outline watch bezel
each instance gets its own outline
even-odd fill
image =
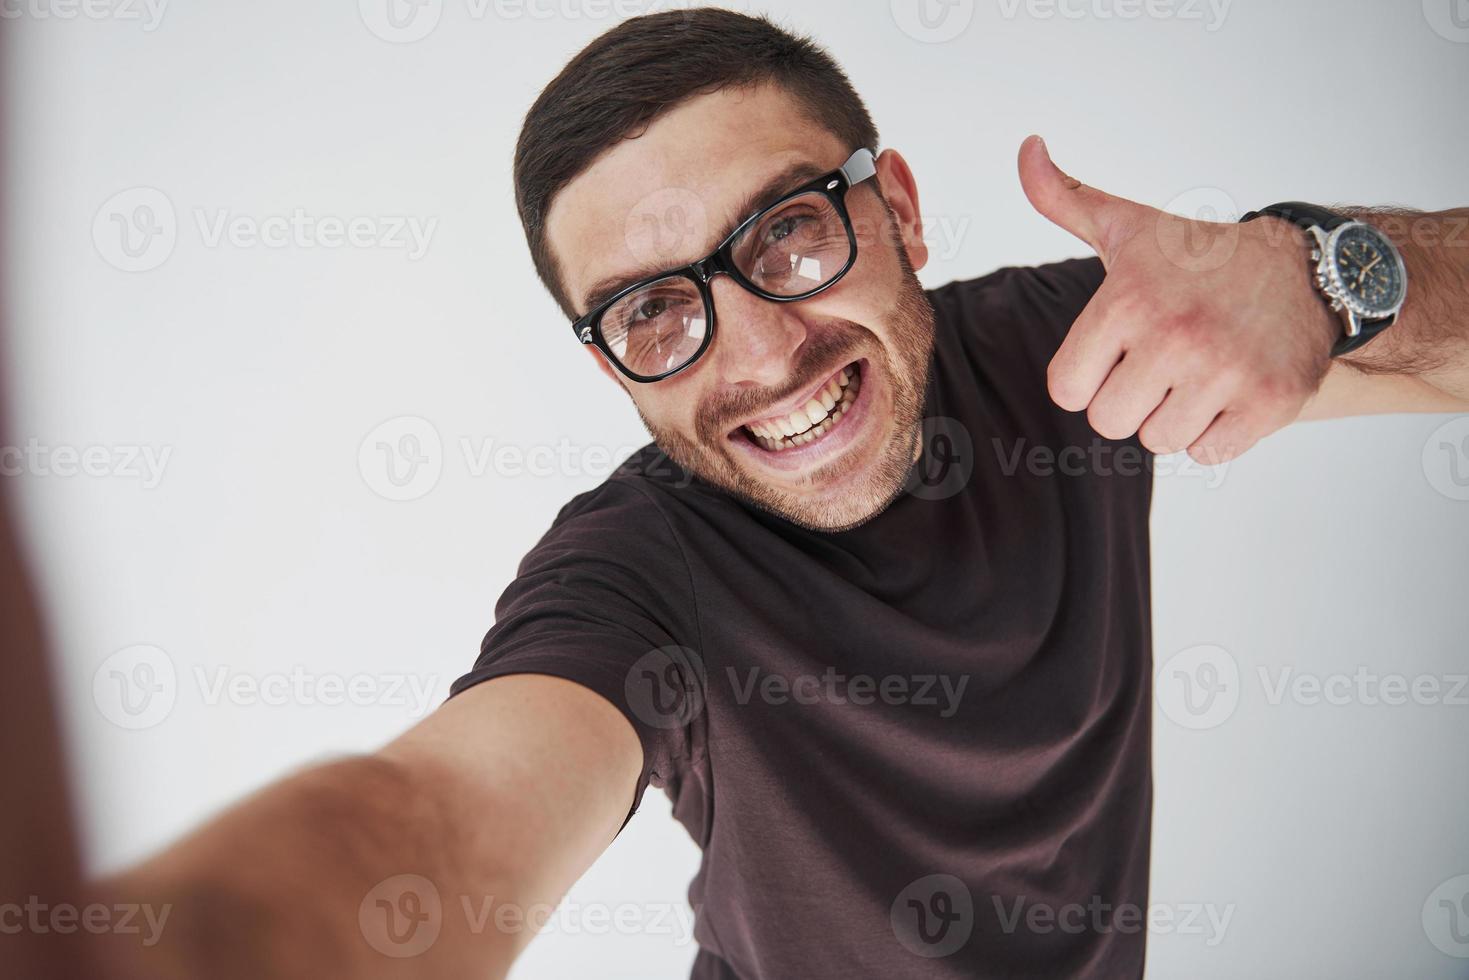
[[[1406,297],[1407,273],[1400,251],[1386,235],[1368,222],[1350,220],[1339,225],[1326,234],[1319,249],[1320,255],[1317,267],[1318,283],[1326,294],[1334,301],[1333,305],[1345,309],[1354,316],[1348,328],[1348,336],[1354,336],[1361,330],[1355,319],[1378,320],[1396,317]],[[1342,236],[1357,229],[1365,229],[1378,240],[1383,250],[1393,259],[1398,275],[1398,293],[1392,305],[1385,310],[1370,307],[1361,301],[1346,287],[1341,275],[1337,252]]]

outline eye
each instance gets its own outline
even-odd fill
[[[658,297],[651,297],[639,304],[634,313],[634,320],[649,320],[654,319],[666,312],[670,304],[666,298]]]
[[[777,219],[767,228],[764,238],[767,243],[774,243],[779,242],[796,233],[802,224],[810,220],[806,216],[796,215],[784,215]]]

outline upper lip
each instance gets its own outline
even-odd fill
[[[849,364],[843,364],[822,376],[821,380],[810,387],[805,394],[789,400],[784,406],[766,410],[764,414],[748,419],[739,425],[752,428],[757,424],[778,421],[787,417],[813,399],[835,377]]]

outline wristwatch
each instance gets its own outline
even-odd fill
[[[1280,217],[1308,231],[1316,241],[1309,258],[1315,265],[1314,283],[1334,312],[1340,313],[1344,321],[1343,334],[1334,345],[1330,356],[1336,357],[1361,347],[1396,321],[1406,295],[1407,276],[1401,254],[1388,237],[1371,225],[1305,202],[1282,202],[1248,213],[1239,219],[1243,223],[1265,214]]]

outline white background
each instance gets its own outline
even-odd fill
[[[514,566],[566,499],[606,474],[602,455],[647,441],[625,397],[597,373],[534,278],[513,206],[509,161],[521,118],[540,87],[587,41],[639,7],[560,0],[432,0],[396,35],[375,1],[170,2],[155,23],[141,4],[88,18],[62,0],[12,0],[5,5],[7,277],[11,443],[171,452],[157,486],[127,470],[66,476],[30,465],[17,481],[55,643],[91,865],[106,870],[140,857],[252,788],[330,753],[371,749],[416,720],[385,688],[375,704],[339,706],[210,698],[220,676],[413,677],[438,701],[472,660]],[[1447,416],[1312,423],[1277,434],[1220,475],[1186,471],[1158,480],[1153,518],[1156,661],[1211,643],[1227,653],[1187,652],[1172,667],[1235,666],[1239,679],[1207,716],[1157,712],[1153,902],[1234,907],[1226,936],[1155,934],[1148,955],[1152,977],[1452,977],[1469,969],[1431,941],[1434,888],[1469,869],[1469,705],[1311,704],[1268,696],[1281,671],[1445,677],[1469,671],[1469,487],[1466,425],[1435,434]],[[912,163],[934,239],[925,285],[1088,252],[1029,208],[1015,179],[1014,154],[1026,133],[1043,133],[1059,165],[1087,182],[1152,205],[1253,207],[1285,198],[1439,208],[1468,205],[1469,10],[1462,1],[1169,3],[928,1],[929,31],[906,4],[824,2],[764,6],[785,25],[814,33],[847,68],[883,134]],[[527,952],[514,976],[683,977],[695,948],[664,916],[679,909],[698,854],[655,790],[638,817],[568,898],[574,907],[630,908],[648,927],[609,934],[574,915]],[[431,232],[427,249],[208,243],[220,216],[255,224],[298,210],[315,218],[410,219]],[[176,679],[176,695],[150,727],[126,729],[105,709],[110,655],[142,643]],[[420,416],[440,439],[438,482],[389,501],[375,440],[399,443],[404,422],[358,450],[380,422]],[[177,231],[124,272],[113,215],[138,217],[139,187],[162,192]],[[577,466],[476,468],[484,446],[560,447]]]

